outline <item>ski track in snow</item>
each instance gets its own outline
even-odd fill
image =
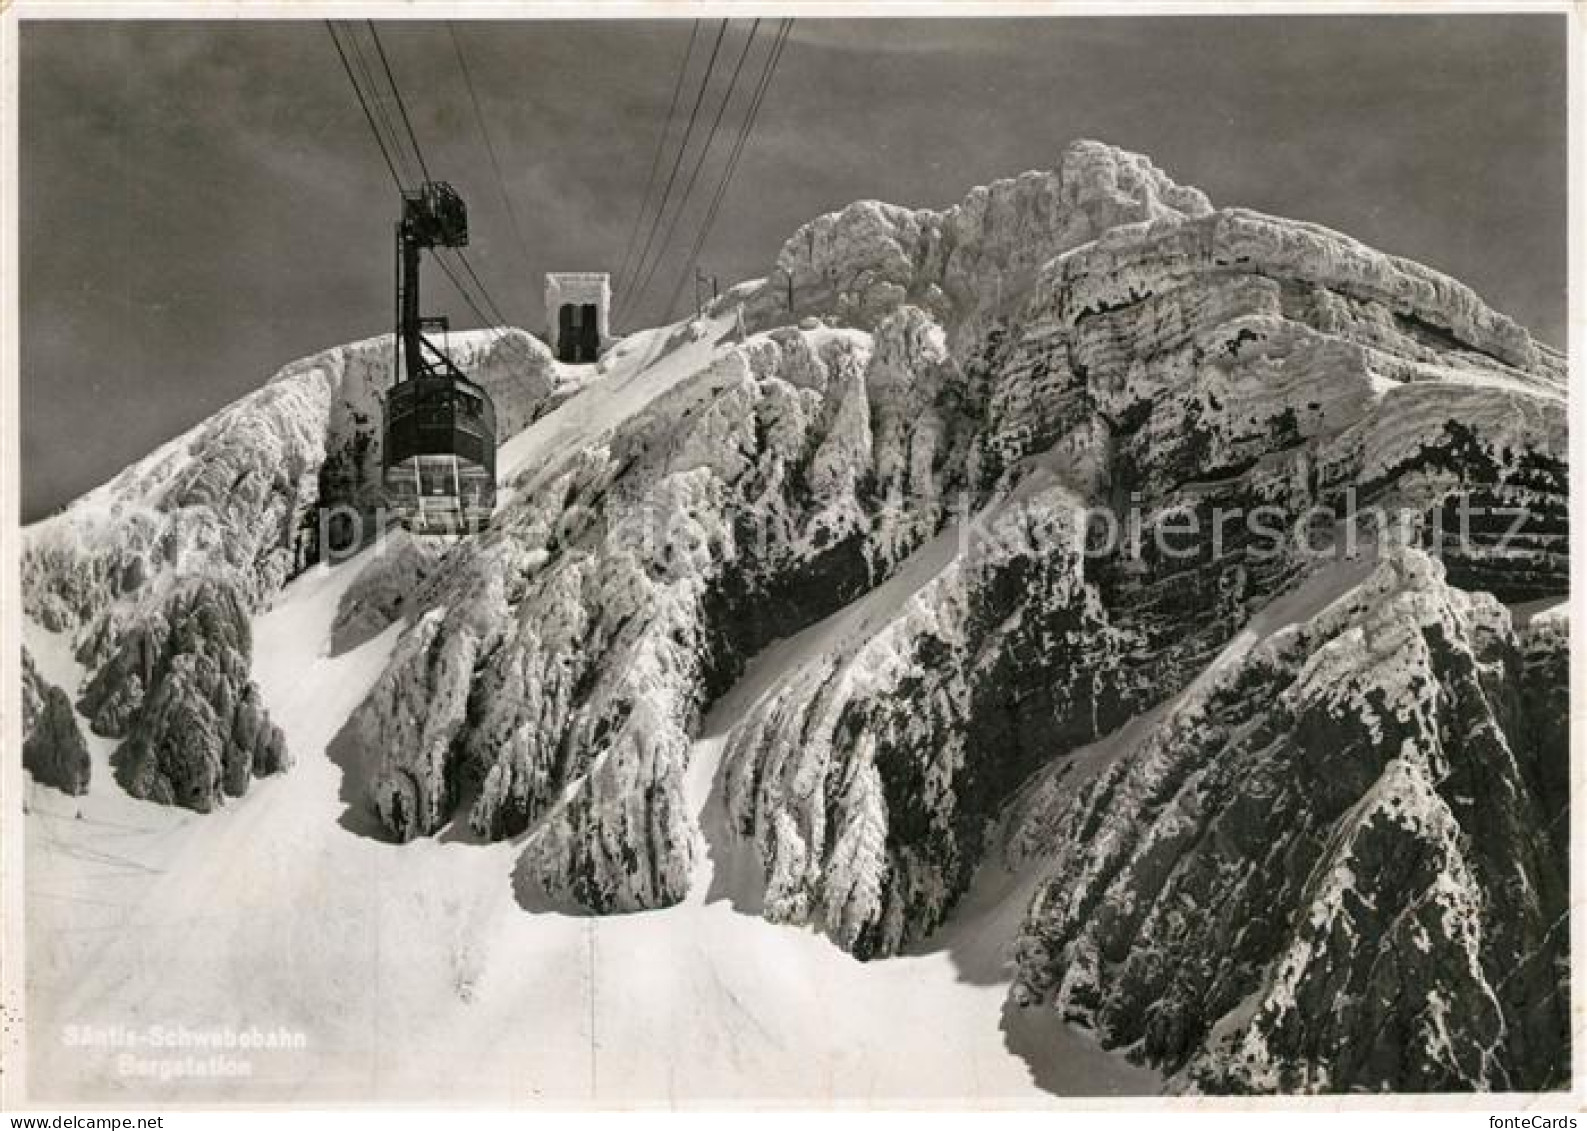
[[[891,580],[826,620],[766,649],[703,721],[685,785],[706,839],[689,897],[677,907],[609,918],[526,910],[514,897],[513,874],[524,839],[481,845],[459,828],[396,846],[348,827],[343,770],[326,750],[391,656],[401,625],[333,658],[328,637],[337,602],[369,558],[316,567],[292,582],[255,624],[253,673],[296,761],[288,773],[254,783],[246,797],[209,816],[135,800],[114,784],[108,760],[115,743],[88,735],[95,764],[90,794],[76,799],[28,785],[30,1095],[107,1102],[350,1101],[652,1105],[736,1103],[1042,1105],[1060,1094],[1156,1092],[1161,1082],[1038,1010],[1003,1020],[1008,947],[1038,873],[988,867],[941,936],[913,955],[861,964],[812,930],[768,923],[755,914],[762,877],[753,845],[728,830],[716,775],[727,736],[759,699],[806,662],[869,634],[951,560],[957,535],[951,527],[905,562]],[[712,360],[715,327],[656,361],[664,330],[503,448],[503,469],[543,468],[603,434]],[[290,1030],[303,1036],[304,1048],[229,1053],[249,1061],[246,1078],[159,1080],[128,1073],[128,1049],[69,1047],[72,1027]],[[42,674],[75,696],[83,677],[66,640],[30,624],[26,635]],[[1005,1046],[1004,1024],[1036,1034],[1037,1070]],[[131,1059],[182,1055],[142,1048]]]
[[[553,470],[558,460],[606,435],[669,389],[704,369],[725,348],[717,344],[729,328],[730,319],[718,318],[699,321],[696,337],[680,341],[668,354],[662,352],[674,335],[684,333],[687,324],[681,323],[636,333],[614,348],[606,374],[596,374],[596,366],[559,366],[566,375],[579,374],[580,390],[564,403],[500,445],[497,462],[499,478],[507,485],[499,494],[498,510],[506,510],[516,500],[518,492]],[[535,472],[528,483],[519,478]]]

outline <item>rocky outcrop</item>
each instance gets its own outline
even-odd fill
[[[727,807],[738,830],[755,840],[767,870],[766,914],[773,919],[818,924],[840,945],[862,957],[893,953],[936,928],[982,858],[986,827],[1017,784],[1063,743],[1080,744],[1127,709],[1106,677],[1121,645],[1079,563],[1084,541],[1077,495],[1049,478],[939,537],[902,568],[897,597],[873,608],[867,599],[861,626],[780,684],[731,734],[723,769]],[[1049,657],[1039,677],[1012,659],[1040,649]]]
[[[40,677],[27,649],[22,648],[22,759],[24,767],[36,781],[77,796],[87,792],[91,776],[91,760],[68,695],[61,689]]]
[[[32,730],[40,714],[49,685],[39,674],[28,650],[25,646],[21,648],[22,676],[20,699],[22,726],[24,737]]]
[[[606,911],[675,901],[693,849],[677,788],[694,720],[749,653],[875,587],[955,517],[1045,523],[1084,546],[1097,513],[1135,531],[1135,544],[1065,552],[1040,543],[960,561],[867,646],[802,675],[728,752],[740,827],[759,842],[773,878],[772,914],[821,922],[859,953],[888,953],[940,922],[980,858],[984,826],[1032,771],[1185,686],[1249,616],[1326,557],[1382,541],[1437,542],[1439,515],[1466,499],[1526,498],[1534,528],[1518,543],[1468,538],[1449,557],[1511,579],[1514,597],[1563,585],[1564,399],[1558,359],[1453,281],[1320,228],[1213,206],[1134,155],[1080,142],[1052,170],[997,183],[940,214],[865,203],[817,220],[790,239],[767,281],[732,293],[752,327],[803,321],[715,351],[688,381],[537,479],[488,536],[440,566],[390,670],[354,722],[373,763],[374,805],[397,836],[436,832],[466,796],[474,828],[488,836],[530,833],[530,869],[549,890]],[[835,829],[870,829],[863,877]],[[1187,551],[1158,538],[1187,512],[1201,533]],[[1356,524],[1353,507],[1383,510]]]
[[[408,607],[422,607],[424,581],[435,572],[445,555],[445,547],[429,539],[413,536],[398,528],[379,539],[370,552],[372,557],[340,599],[331,632],[332,650],[337,654],[358,646],[404,616]]]
[[[1520,716],[1527,733],[1522,746],[1533,757],[1522,764],[1534,796],[1540,805],[1544,828],[1554,843],[1553,848],[1558,860],[1568,859],[1570,814],[1570,656],[1568,607],[1561,602],[1537,615],[1526,618],[1517,630],[1522,656]]]
[[[1565,754],[1534,742],[1523,709],[1526,662],[1506,611],[1494,598],[1449,587],[1437,562],[1411,550],[1383,562],[1369,580],[1305,623],[1281,630],[1199,686],[1075,800],[1050,849],[1057,864],[1030,908],[1018,945],[1018,1002],[1049,1004],[1139,1059],[1178,1073],[1184,1085],[1216,1091],[1543,1089],[1569,1079],[1565,854],[1544,833],[1546,809],[1528,779],[1564,769],[1539,763]]]

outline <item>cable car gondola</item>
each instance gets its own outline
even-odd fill
[[[425,331],[449,329],[446,319],[419,316],[419,269],[422,250],[468,244],[466,205],[448,183],[426,182],[420,189],[402,191],[403,216],[398,226],[397,345],[396,381],[385,399],[382,456],[383,478],[388,505],[403,525],[420,534],[477,533],[489,523],[496,502],[496,426],[494,405],[485,390],[465,376]]]

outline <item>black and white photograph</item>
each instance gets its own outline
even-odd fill
[[[3,1002],[0,1087],[8,1111],[128,1116],[338,1113],[615,1110],[1232,1110],[1259,1097],[1473,1113],[1579,1112],[1587,1091],[1573,1066],[1570,442],[1578,14],[1570,5],[821,5],[99,4],[17,0],[0,10],[0,245]]]

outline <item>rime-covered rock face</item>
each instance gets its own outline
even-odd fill
[[[1349,544],[1424,544],[1442,549],[1455,581],[1483,580],[1510,600],[1563,591],[1565,487],[1562,361],[1454,281],[1321,228],[1213,206],[1136,156],[1081,142],[1052,170],[997,183],[941,214],[863,203],[813,222],[788,242],[768,280],[729,292],[750,327],[778,327],[727,350],[638,415],[545,469],[487,537],[453,555],[425,583],[392,666],[354,722],[372,768],[373,805],[397,837],[432,833],[460,812],[485,836],[527,834],[528,873],[550,892],[604,910],[657,906],[681,897],[694,847],[679,785],[697,717],[750,653],[875,588],[953,521],[969,535],[865,638],[800,670],[730,738],[725,767],[731,813],[767,864],[769,915],[817,924],[857,954],[889,954],[940,924],[984,854],[987,827],[1029,775],[1184,687],[1253,614]],[[1085,554],[1077,514],[1089,506],[1138,527],[1134,544]],[[1155,539],[1187,510],[1203,532],[1187,554]],[[1514,503],[1527,511],[1519,535],[1500,541],[1489,510]],[[1468,511],[1474,528],[1457,542],[1440,523]]]
[[[858,953],[889,953],[939,924],[980,858],[986,826],[1032,770],[1105,733],[1187,684],[1254,613],[1328,560],[1400,541],[1439,547],[1455,580],[1523,600],[1566,588],[1564,395],[1560,359],[1454,282],[1323,229],[1243,212],[1183,207],[1124,224],[1047,262],[1024,289],[1021,309],[961,359],[977,433],[963,475],[982,526],[1011,498],[1024,498],[1015,518],[1072,534],[983,563],[972,548],[855,652],[822,659],[764,704],[728,748],[730,795],[740,827],[755,836],[768,868],[770,914],[816,922]],[[1088,506],[1140,534],[1114,551],[1073,555],[1074,510]],[[1503,505],[1521,512],[1515,533],[1490,512]],[[877,319],[874,298],[835,306]],[[846,829],[868,829],[856,855]],[[1034,488],[1050,476],[1069,492]],[[1169,536],[1182,520],[1199,534]],[[858,241],[870,264],[877,240]]]
[[[251,777],[283,770],[291,759],[248,677],[250,650],[248,620],[314,555],[323,508],[369,509],[379,502],[379,391],[390,378],[390,340],[374,339],[320,354],[285,367],[274,379],[26,533],[21,567],[24,611],[48,630],[70,633],[89,674],[82,707],[96,733],[127,740],[115,756],[126,785],[135,795],[205,810],[246,790]],[[558,399],[560,379],[544,347],[521,331],[496,335],[457,335],[455,357],[493,394],[503,428],[520,429]],[[364,630],[380,609],[350,615],[349,634]]]
[[[27,529],[22,560],[24,611],[51,631],[98,631],[97,622],[175,575],[234,573],[251,610],[261,608],[310,555],[319,506],[378,506],[380,473],[379,394],[390,380],[391,344],[388,336],[333,349],[284,367],[270,382],[130,467],[58,514]],[[497,336],[455,334],[454,357],[495,399],[502,433],[519,430],[557,400],[559,383],[546,348],[527,334],[514,330]]]
[[[1545,1087],[1563,1078],[1568,625],[1558,610],[1511,622],[1500,600],[1535,609],[1568,587],[1565,360],[1454,280],[1315,225],[1218,207],[1134,154],[1080,141],[1050,169],[995,183],[941,212],[863,202],[809,223],[786,243],[767,277],[730,290],[705,320],[619,343],[582,393],[533,341],[474,339],[468,359],[497,400],[504,439],[502,507],[489,532],[445,548],[400,538],[373,553],[336,612],[335,649],[398,632],[388,665],[344,731],[367,806],[395,840],[431,835],[460,820],[486,838],[522,838],[521,880],[597,911],[644,910],[682,899],[700,848],[683,783],[702,714],[762,648],[834,615],[833,644],[783,675],[726,737],[720,774],[728,815],[764,863],[766,915],[815,927],[860,957],[893,955],[947,921],[978,866],[1011,856],[1048,874],[1019,938],[1019,1001],[1053,1007],[1194,1088]],[[311,358],[30,534],[23,566],[27,612],[46,627],[71,630],[93,675],[84,704],[97,730],[128,736],[120,760],[135,791],[188,804],[212,804],[285,758],[246,681],[247,622],[303,558],[304,518],[320,501],[371,507],[378,456],[372,383],[384,359],[379,341]],[[1361,587],[1278,633],[1262,626],[1344,567]],[[176,535],[176,516],[220,536],[198,550]],[[1020,810],[1014,852],[999,852],[993,828]]]
[[[25,646],[22,650],[22,759],[24,767],[36,781],[74,795],[85,793],[90,783],[91,761],[68,696],[63,690],[43,679],[38,673]]]
[[[402,617],[405,611],[421,591],[424,580],[435,572],[445,555],[445,547],[435,542],[397,529],[379,540],[372,550],[375,559],[362,569],[339,603],[331,634],[332,651],[337,654],[359,645]]]
[[[97,671],[83,691],[82,707],[96,733],[126,739],[115,755],[119,776],[131,795],[208,812],[227,796],[243,796],[252,778],[286,769],[290,760],[282,734],[267,717],[249,673],[251,630],[244,598],[235,585],[215,578],[177,583],[156,606],[145,609],[111,641],[101,638],[92,644],[115,649],[103,658],[87,655]]]
[[[1367,581],[1306,622],[1282,629],[1188,694],[1140,743],[1079,794],[1055,832],[1053,871],[1031,905],[1019,942],[1017,1001],[1049,1004],[1145,1061],[1178,1073],[1184,1085],[1215,1091],[1536,1089],[1560,1086],[1569,1077],[1565,851],[1544,832],[1554,799],[1540,798],[1532,782],[1566,772],[1564,747],[1539,740],[1526,715],[1527,661],[1505,609],[1489,595],[1451,588],[1436,562],[1410,550],[1381,564]]]

